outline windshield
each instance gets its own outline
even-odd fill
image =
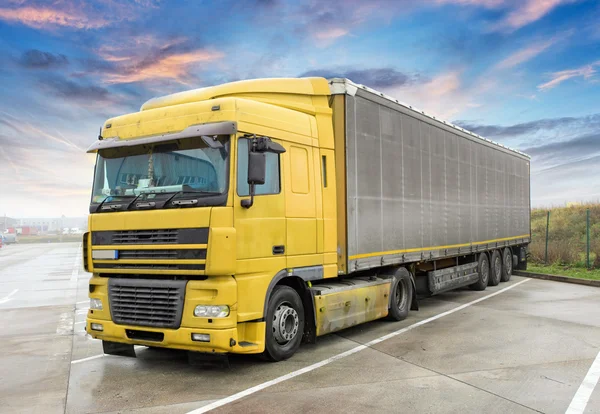
[[[216,195],[226,193],[227,187],[229,140],[229,136],[204,137],[216,141],[209,147],[202,137],[175,140],[148,145],[106,149],[99,152],[97,160],[92,195],[92,204],[96,204],[129,198],[155,194],[190,192],[196,194]]]

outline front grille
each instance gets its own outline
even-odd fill
[[[119,259],[178,259],[178,254],[177,250],[120,250],[119,253]]]
[[[164,229],[162,230],[139,230],[115,231],[112,235],[112,244],[175,244],[178,240],[178,229]]]
[[[206,249],[181,249],[177,250],[119,250],[119,259],[183,259],[202,260],[206,259]]]
[[[205,264],[165,264],[131,263],[94,263],[94,269],[142,269],[175,270],[205,270]]]
[[[91,235],[92,239],[92,245],[114,245],[169,244],[208,244],[209,228],[185,228],[183,229],[160,229],[138,230],[121,230],[99,231],[92,231]]]
[[[145,326],[165,328],[178,328],[181,322],[185,290],[187,281],[132,279],[111,278],[108,282],[110,310],[113,321],[117,324],[136,326]]]

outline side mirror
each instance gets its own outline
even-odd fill
[[[263,152],[249,152],[248,169],[248,184],[253,185],[261,185],[265,184],[266,174],[266,154]]]
[[[271,153],[280,154],[286,151],[282,145],[274,142],[269,137],[253,137],[249,143],[250,145],[248,157],[248,180],[250,195],[250,199],[245,199],[241,200],[242,207],[249,208],[253,205],[253,201],[255,193],[255,185],[263,185],[266,181],[266,153]]]

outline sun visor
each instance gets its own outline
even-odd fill
[[[182,131],[175,133],[128,139],[121,139],[116,137],[99,140],[88,148],[87,153],[94,153],[100,150],[112,148],[127,147],[149,144],[153,144],[178,139],[194,138],[203,135],[229,135],[237,133],[237,124],[234,122],[219,122],[197,125],[193,125],[188,127]]]

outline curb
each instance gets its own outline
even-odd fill
[[[547,280],[559,282],[576,284],[595,287],[600,287],[600,280],[582,279],[564,276],[536,273],[521,271],[514,270],[513,273],[514,275],[527,277],[532,278]]]

